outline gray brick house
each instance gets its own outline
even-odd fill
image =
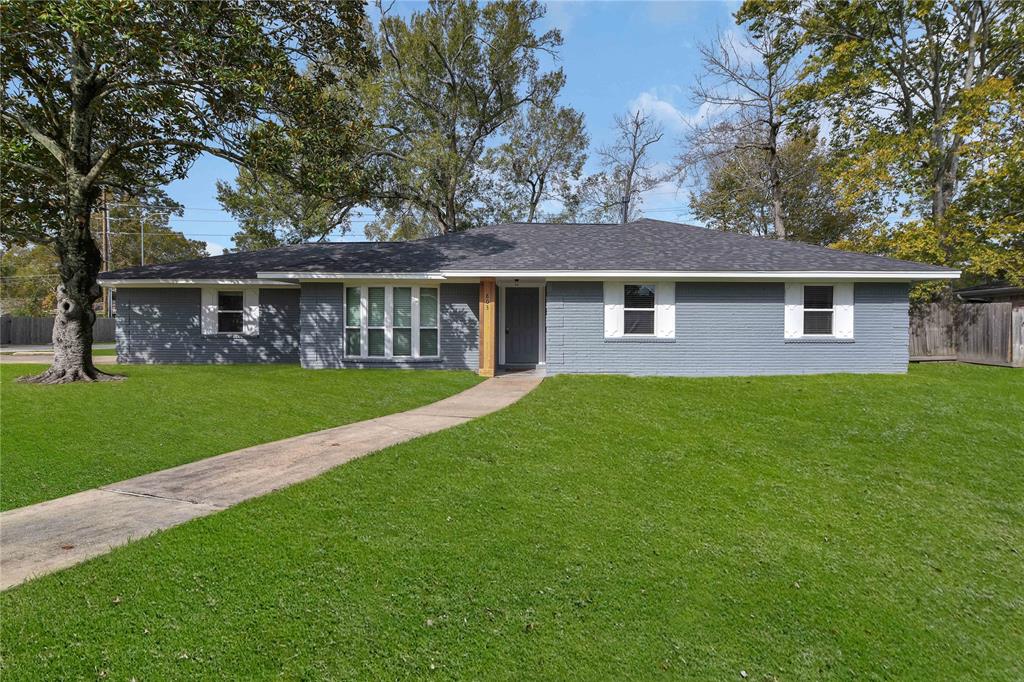
[[[625,225],[585,224],[503,224],[409,242],[304,244],[103,273],[100,283],[117,289],[117,355],[121,363],[174,363],[297,362],[308,368],[415,367],[470,369],[490,376],[496,368],[543,366],[548,373],[612,373],[678,375],[730,375],[844,372],[905,372],[908,360],[908,289],[913,281],[958,278],[956,270],[797,243],[762,239],[645,218]]]

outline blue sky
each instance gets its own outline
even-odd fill
[[[655,160],[668,164],[676,153],[678,136],[686,119],[699,113],[690,99],[689,88],[700,68],[696,45],[711,40],[717,32],[734,28],[732,16],[740,2],[665,1],[577,1],[547,2],[548,11],[541,28],[556,27],[562,31],[564,41],[558,62],[566,74],[566,84],[559,101],[584,113],[593,149],[610,140],[613,115],[641,107],[657,117],[666,128],[666,138],[654,152]],[[235,225],[229,214],[219,211],[214,182],[236,177],[233,165],[211,157],[203,157],[193,166],[187,178],[172,183],[167,189],[171,197],[186,207],[183,218],[171,218],[172,226],[189,236],[206,241],[212,254],[230,246]],[[644,197],[644,212],[651,217],[669,220],[690,220],[685,193],[666,183]],[[394,8],[402,13],[417,8],[418,3],[402,3]],[[363,239],[361,224],[356,224],[350,239]],[[591,158],[587,171],[596,170]]]

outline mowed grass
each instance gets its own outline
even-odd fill
[[[101,366],[107,371],[127,375],[124,382],[51,386],[17,384],[14,377],[43,371],[43,365],[0,365],[0,509],[9,509],[49,499],[248,446],[409,409],[438,400],[474,385],[479,379],[470,372],[400,372],[391,370],[345,371],[304,370],[296,366],[247,365],[227,366]]]
[[[1010,369],[954,365],[911,366],[909,375],[715,379],[553,378],[508,410],[352,462],[316,479],[152,537],[80,566],[17,587],[0,596],[4,680],[221,678],[668,679],[781,680],[803,679],[1023,679],[1024,660],[1024,374]]]

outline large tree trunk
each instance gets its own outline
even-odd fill
[[[123,376],[107,374],[95,368],[92,360],[93,326],[95,319],[93,304],[100,296],[102,291],[97,282],[97,276],[102,263],[101,255],[90,232],[91,202],[86,192],[77,192],[71,203],[68,233],[56,243],[60,262],[59,269],[62,281],[57,290],[57,302],[53,332],[54,359],[51,368],[39,375],[22,377],[18,380],[25,383],[59,384],[80,381],[101,381],[120,380]]]

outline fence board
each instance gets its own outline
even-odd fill
[[[911,361],[936,360],[959,360],[965,362],[1019,367],[1024,366],[1024,307],[1018,306],[1015,310],[1011,302],[987,302],[953,304],[939,303],[912,308],[910,319],[910,357]]]
[[[910,359],[914,361],[923,360],[951,360],[956,358],[957,352],[956,327],[953,308],[947,304],[934,303],[913,308],[910,319]]]
[[[48,344],[52,341],[53,317],[21,317],[3,316],[0,320],[0,345],[33,345]],[[114,341],[115,329],[115,318],[97,318],[93,327],[94,343],[108,343]]]
[[[965,303],[959,307],[958,333],[958,361],[989,364],[1012,365],[1012,302],[990,302],[988,303]]]

